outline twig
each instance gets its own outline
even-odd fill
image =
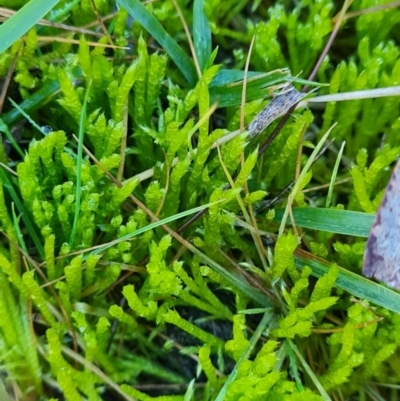
[[[394,1],[392,2],[378,5],[359,10],[352,12],[347,13],[343,16],[343,20],[345,20],[363,15],[364,15],[385,10],[392,8],[400,7],[400,1]],[[337,21],[340,15],[341,14],[339,14],[332,19],[333,23]]]
[[[177,12],[180,19],[186,35],[191,53],[192,53],[192,55],[196,70],[199,78],[203,75],[202,74],[201,70],[195,50],[194,46],[188,26],[185,20],[181,10],[176,0],[171,0]]]
[[[110,34],[108,32],[98,11],[94,0],[91,0],[91,3],[93,11],[100,26],[104,34],[108,39],[109,43],[113,46],[115,46]]]
[[[18,56],[18,51],[17,51],[14,56],[11,63],[6,76],[4,80],[0,96],[0,112],[1,114],[3,108],[5,99],[11,80],[12,76]]]
[[[66,43],[79,44],[81,40],[64,38],[52,36],[38,36],[37,39],[40,42],[46,43],[47,42],[53,43],[54,42]],[[89,46],[98,47],[112,48],[119,49],[124,49],[128,51],[129,47],[118,46],[107,44],[105,44],[97,42],[88,41],[86,42]]]

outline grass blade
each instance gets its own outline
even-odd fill
[[[334,187],[339,166],[342,156],[344,150],[345,142],[346,141],[343,141],[336,160],[332,174],[329,188],[326,201],[325,207],[327,208],[330,206]]]
[[[323,145],[327,139],[333,127],[331,127],[325,134],[318,143],[310,156],[307,161],[296,181],[293,187],[289,196],[289,200],[283,215],[281,223],[279,230],[278,237],[279,237],[283,234],[284,228],[287,222],[287,218],[289,213],[289,209],[291,209],[292,205],[292,200],[298,191],[302,181],[307,173],[311,167],[316,157]]]
[[[5,387],[3,381],[4,380],[0,378],[0,399],[6,401],[11,401],[11,399],[8,395]]]
[[[23,7],[3,24],[0,27],[0,53],[2,53],[6,50],[29,30],[53,8],[54,8],[60,0],[31,0]]]
[[[294,219],[297,226],[305,228],[312,229],[334,233],[362,237],[368,237],[375,215],[359,212],[335,209],[317,208],[294,208],[292,210]],[[280,222],[285,211],[281,208],[280,210],[276,210],[274,220]]]
[[[14,137],[11,133],[8,126],[0,119],[0,132],[4,133],[10,143],[17,152],[20,155],[23,160],[25,156],[25,154],[24,153],[16,141]]]
[[[164,29],[157,19],[146,9],[140,1],[136,0],[117,0],[117,3],[128,11],[130,15],[138,21],[156,40],[166,52],[174,62],[190,85],[193,87],[197,81],[197,74],[193,62],[182,49],[171,37]]]
[[[123,236],[114,241],[105,244],[91,253],[93,254],[97,254],[102,252],[108,249],[116,244],[130,239],[141,234],[165,224],[167,224],[171,222],[190,215],[216,204],[222,201],[221,199],[220,201],[203,205],[165,218],[152,223],[137,230]]]
[[[28,214],[23,205],[23,204],[13,186],[8,176],[8,173],[1,168],[0,169],[0,178],[2,182],[3,187],[7,190],[9,194],[16,206],[20,214],[22,215],[22,219],[28,232],[30,237],[34,243],[37,250],[42,260],[45,258],[43,246],[37,234],[34,226],[30,219]]]
[[[193,38],[195,50],[200,67],[202,72],[207,68],[208,64],[211,54],[211,33],[207,18],[204,12],[204,0],[195,0],[193,8]]]
[[[383,307],[396,313],[400,313],[400,294],[382,285],[365,278],[352,272],[338,266],[339,274],[334,286],[344,290],[358,298],[365,299],[375,304]],[[327,273],[331,265],[326,261],[299,249],[295,253],[295,263],[297,268],[301,269],[305,266],[309,266],[312,270],[312,275],[316,277],[320,277]]]
[[[306,371],[318,390],[325,401],[331,401],[331,399],[314,373],[306,361],[303,356],[299,351],[296,345],[289,339],[286,340],[289,346],[294,352],[303,366],[304,370]]]

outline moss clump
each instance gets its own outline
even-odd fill
[[[262,133],[251,139],[243,130],[272,99],[288,91],[288,82],[320,86],[317,93],[324,95],[398,85],[400,70],[397,24],[400,18],[399,9],[368,9],[376,2],[355,0],[313,82],[306,81],[333,30],[337,3],[303,0],[294,7],[283,0],[269,7],[259,2],[209,1],[177,2],[194,40],[190,47],[174,2],[155,2],[144,6],[136,0],[60,1],[45,18],[55,23],[31,26],[23,7],[18,12],[26,22],[26,34],[0,53],[0,76],[10,99],[2,103],[0,161],[0,222],[3,235],[0,247],[0,342],[4,387],[0,385],[0,395],[13,399],[99,400],[118,397],[129,400],[320,400],[390,396],[388,391],[369,386],[368,382],[396,384],[399,371],[399,295],[359,276],[365,240],[351,238],[362,233],[340,217],[340,212],[359,211],[360,222],[366,222],[378,208],[391,163],[400,155],[399,97],[360,98],[349,102],[329,102],[322,108],[302,106],[293,113],[285,126],[278,117]],[[303,229],[284,225],[283,214],[302,227],[298,208],[307,214]],[[330,149],[317,155],[323,137],[332,127]],[[248,73],[243,71],[253,35],[255,40]],[[280,194],[265,210],[265,198],[272,199],[289,185],[290,195]],[[328,203],[324,219],[314,211]],[[342,141],[347,141],[342,158],[336,159]],[[0,27],[0,41],[13,32]],[[328,188],[333,172],[340,185]],[[243,78],[247,75],[246,95],[242,102]],[[17,9],[23,2],[12,2]]]

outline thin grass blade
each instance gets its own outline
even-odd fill
[[[335,209],[319,208],[294,208],[292,210],[294,219],[296,226],[311,229],[328,232],[347,235],[363,237],[368,237],[375,215],[359,212]],[[280,209],[276,210],[274,220],[280,222],[283,216],[284,210]]]
[[[260,305],[265,307],[269,307],[273,306],[272,301],[259,291],[253,287],[240,277],[234,274],[210,258],[190,243],[185,244],[189,250],[195,254],[206,264],[218,273],[228,281],[236,288],[241,291]],[[208,204],[182,212],[150,224],[124,236],[102,246],[91,252],[91,254],[99,254],[120,242],[128,240],[149,230],[179,219],[207,208],[219,202]]]
[[[339,166],[341,160],[345,145],[345,141],[343,141],[336,160],[332,174],[329,188],[328,192],[325,206],[326,208],[330,207],[334,187],[334,183],[335,183],[338,170]]]
[[[202,72],[207,68],[210,58],[212,49],[211,48],[211,33],[207,18],[204,12],[204,0],[195,0],[193,8],[193,38],[195,50],[200,67]]]
[[[196,84],[197,78],[197,74],[193,62],[182,49],[164,29],[157,19],[147,10],[139,0],[117,0],[117,3],[128,11],[130,15],[138,21],[156,40],[166,52],[174,62],[190,85],[192,87]]]
[[[304,369],[314,383],[316,387],[325,401],[331,401],[331,399],[327,392],[325,390],[320,382],[317,377],[312,370],[295,344],[289,339],[286,340],[290,347],[294,352],[302,364]]]
[[[58,4],[59,0],[31,0],[23,7],[3,24],[0,27],[0,54],[6,50],[15,42],[20,38],[51,10],[53,8]]]
[[[34,226],[30,219],[28,214],[24,207],[22,202],[14,188],[8,176],[8,173],[1,168],[0,169],[0,178],[2,182],[3,186],[7,191],[15,204],[19,213],[22,217],[22,219],[29,234],[29,236],[35,244],[36,249],[40,256],[43,261],[45,257],[43,246]]]
[[[358,298],[367,300],[376,305],[381,306],[396,313],[400,313],[400,294],[382,285],[365,278],[352,272],[338,266],[339,274],[334,286],[344,290]],[[297,250],[295,253],[295,263],[297,268],[301,269],[305,266],[309,266],[312,270],[312,275],[316,277],[320,277],[327,273],[331,265],[326,261],[308,253],[302,250]]]
[[[103,252],[118,243],[132,239],[134,237],[153,229],[190,215],[207,208],[218,203],[222,201],[221,199],[220,201],[203,205],[165,218],[157,221],[121,237],[116,240],[106,244],[103,246],[96,249],[96,250],[90,253],[97,254]]]
[[[295,183],[289,197],[290,200],[292,196],[295,196],[299,188],[302,181],[307,173],[311,167],[316,157],[323,145],[327,139],[333,127],[331,127],[325,134],[318,143],[307,161]],[[283,233],[289,212],[289,207],[291,210],[292,202],[288,203],[284,212],[279,230],[278,236],[280,237]]]

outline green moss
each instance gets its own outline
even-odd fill
[[[60,37],[66,32],[61,26],[34,25],[26,14],[26,35],[0,53],[0,78],[4,82],[10,68],[14,70],[7,95],[20,105],[22,112],[5,99],[0,124],[3,140],[0,144],[0,226],[3,237],[0,247],[0,356],[6,389],[22,391],[21,398],[54,399],[62,396],[67,400],[102,400],[106,393],[129,400],[324,400],[353,397],[363,399],[369,381],[394,384],[399,376],[400,319],[390,306],[383,308],[378,283],[371,289],[359,275],[365,240],[343,234],[353,231],[342,218],[333,229],[324,219],[287,229],[282,224],[280,238],[276,218],[289,201],[284,189],[297,181],[289,205],[307,211],[324,204],[341,141],[346,142],[336,179],[330,201],[336,211],[359,211],[363,219],[378,209],[392,164],[400,153],[399,96],[338,101],[296,110],[265,151],[263,143],[278,126],[280,116],[255,139],[238,130],[252,122],[261,109],[292,80],[297,88],[312,70],[333,29],[333,19],[340,11],[336,2],[303,0],[295,4],[283,0],[269,6],[259,1],[211,1],[177,2],[193,36],[192,50],[173,2],[156,2],[145,5],[136,0],[64,0],[44,18],[79,28],[94,20],[91,34],[78,30],[66,31],[71,41],[42,44],[41,36]],[[400,78],[398,8],[366,12],[344,21],[317,74],[318,96],[398,85]],[[330,138],[336,139],[308,171],[304,170],[310,154],[334,123]],[[176,214],[210,203],[205,213],[184,231],[178,230],[186,218],[176,221]],[[250,59],[246,99],[241,108],[243,70],[253,35],[255,42]],[[376,5],[372,0],[353,1],[349,11],[356,12]],[[97,24],[96,13],[102,16],[117,11],[104,21],[108,34]],[[272,199],[280,194],[267,211],[258,212],[266,197]],[[390,399],[385,387],[373,387],[379,397]],[[161,218],[174,232],[166,233],[164,226],[150,226]],[[20,8],[23,2],[0,1],[0,5]],[[288,223],[298,223],[295,212],[288,209]],[[6,43],[7,33],[0,26],[0,43]],[[329,266],[324,275],[316,266]],[[346,277],[343,268],[356,274]],[[227,175],[235,180],[229,188]],[[216,111],[208,112],[215,101]]]

